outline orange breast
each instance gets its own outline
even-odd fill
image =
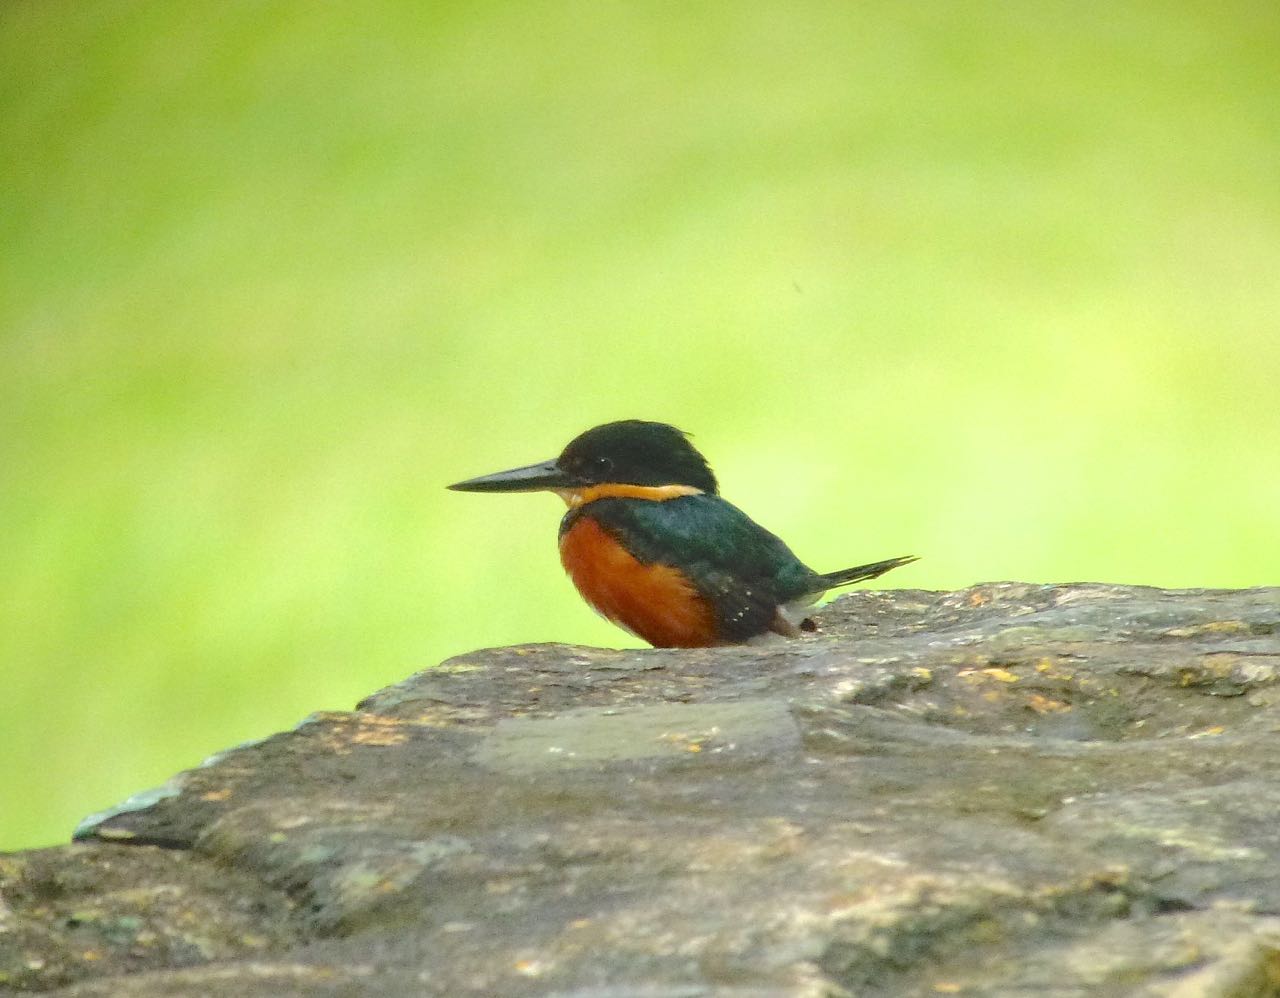
[[[717,644],[713,610],[680,571],[670,566],[640,563],[590,516],[581,516],[560,541],[561,561],[583,598],[603,616],[657,647],[699,647]]]

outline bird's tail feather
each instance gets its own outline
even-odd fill
[[[853,567],[819,576],[822,586],[821,591],[875,578],[893,569],[918,560],[917,556],[904,556]]]

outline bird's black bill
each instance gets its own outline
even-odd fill
[[[574,483],[557,465],[553,460],[465,480],[448,486],[450,490],[476,492],[522,492],[547,490],[571,487]]]

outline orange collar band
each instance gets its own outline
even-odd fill
[[[663,501],[679,497],[703,494],[703,490],[691,486],[677,484],[658,486],[649,486],[607,483],[576,489],[553,489],[566,503],[571,508],[576,508],[600,498],[633,498],[654,501]]]

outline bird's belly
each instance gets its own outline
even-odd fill
[[[642,563],[632,555],[590,516],[582,516],[560,540],[561,561],[583,598],[601,615],[657,647],[699,647],[717,644],[714,611],[685,575],[672,566]]]

